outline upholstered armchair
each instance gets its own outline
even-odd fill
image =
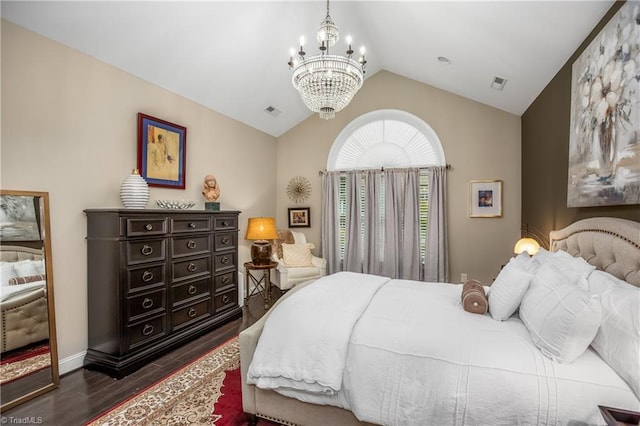
[[[272,259],[278,264],[273,275],[275,285],[282,290],[286,290],[291,288],[296,285],[306,281],[319,278],[326,275],[326,260],[315,256],[310,252],[314,247],[312,243],[307,243],[306,237],[303,233],[289,230],[278,230],[278,239],[273,241],[273,246]]]

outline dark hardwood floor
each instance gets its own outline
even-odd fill
[[[76,370],[61,376],[59,388],[9,410],[1,413],[0,422],[4,424],[19,424],[55,426],[71,426],[82,425],[114,406],[127,399],[166,376],[233,337],[263,316],[265,312],[264,303],[260,296],[252,296],[243,309],[243,317],[231,322],[172,351],[130,375],[119,380],[115,380],[103,373],[82,369]],[[279,289],[272,287],[272,303],[282,295]]]

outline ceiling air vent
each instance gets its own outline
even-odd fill
[[[265,111],[269,114],[275,117],[276,117],[282,112],[276,108],[272,106],[269,106],[265,108]]]
[[[507,79],[502,77],[494,76],[491,83],[491,87],[497,90],[503,90],[504,86],[506,85]]]

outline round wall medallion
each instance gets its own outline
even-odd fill
[[[287,194],[290,200],[296,203],[300,203],[305,201],[310,198],[311,192],[311,185],[308,179],[304,177],[300,176],[296,176],[291,179],[287,187]]]

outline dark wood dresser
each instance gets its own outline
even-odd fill
[[[238,211],[170,210],[140,209],[89,209],[84,211],[87,217],[88,287],[88,348],[84,363],[85,368],[102,371],[116,378],[124,377],[169,350],[226,322],[243,316],[238,301]]]

